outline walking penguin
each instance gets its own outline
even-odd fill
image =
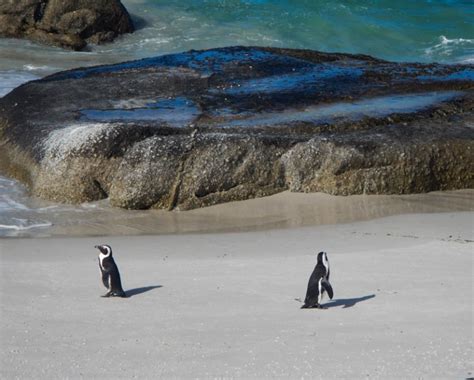
[[[333,290],[329,280],[330,274],[329,263],[326,252],[319,252],[318,254],[317,263],[309,279],[304,305],[300,308],[318,308],[322,309],[321,303],[324,293],[327,292],[331,300],[333,297]]]
[[[118,268],[112,256],[112,248],[108,245],[99,245],[94,247],[100,251],[98,259],[103,283],[108,290],[108,292],[101,297],[126,297],[126,295],[122,288],[120,276]]]

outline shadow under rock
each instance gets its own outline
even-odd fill
[[[146,19],[135,14],[130,14],[135,30],[136,31],[143,29],[150,25],[150,24]]]
[[[375,294],[371,294],[373,295],[369,295],[361,297],[354,298],[340,299],[334,300],[327,303],[323,305],[325,308],[330,308],[334,307],[343,306],[343,308],[347,308],[352,307],[358,303],[364,301],[371,299],[375,297]]]
[[[125,291],[127,297],[130,297],[144,293],[157,288],[161,288],[163,286],[161,285],[157,285],[155,286],[149,286],[131,289]]]

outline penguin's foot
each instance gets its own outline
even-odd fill
[[[305,304],[301,306],[301,309],[308,309],[312,308],[321,309],[327,309],[327,307],[323,306],[320,304]]]
[[[114,292],[110,294],[110,296],[115,297],[120,297],[125,298],[126,296],[127,295],[123,292],[119,293],[120,292]]]
[[[109,292],[105,294],[100,297],[106,298],[110,297],[112,294],[113,293]]]

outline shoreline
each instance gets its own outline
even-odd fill
[[[399,215],[368,221],[252,232],[143,236],[80,237],[33,239],[0,239],[0,277],[2,356],[1,376],[7,378],[91,378],[96,377],[131,378],[346,378],[467,378],[473,376],[472,359],[473,290],[472,285],[474,212]],[[296,298],[302,299],[319,250],[327,250],[331,268],[331,282],[335,295],[332,301],[324,300],[327,310],[301,310]],[[106,299],[98,297],[105,292],[100,280],[94,244],[111,244],[124,286],[130,297],[125,299]]]
[[[33,238],[44,237],[85,236],[154,235],[262,231],[309,226],[330,225],[370,220],[401,214],[474,211],[474,189],[465,189],[452,191],[440,191],[421,194],[397,195],[366,195],[334,196],[322,193],[293,193],[287,191],[270,196],[242,201],[225,203],[203,208],[186,211],[165,211],[155,210],[135,211],[112,208],[104,201],[75,206],[47,203],[38,208],[33,207],[15,212],[4,213],[4,219],[19,218],[46,225],[45,228],[6,229],[0,230],[0,238]]]

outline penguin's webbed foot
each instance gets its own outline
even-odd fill
[[[110,297],[120,297],[124,298],[127,297],[125,292],[122,290],[120,291],[110,291],[109,294]]]
[[[301,309],[308,309],[315,308],[319,308],[319,305],[317,304],[303,304],[305,305],[301,306]]]
[[[309,309],[313,308],[320,309],[326,309],[328,308],[319,304],[303,304],[305,305],[301,306],[301,309]]]

